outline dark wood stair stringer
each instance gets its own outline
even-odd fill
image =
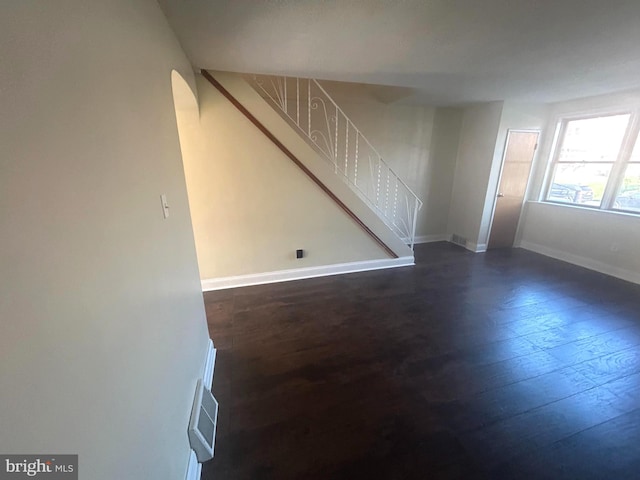
[[[385,243],[343,202],[317,177],[283,144],[227,90],[207,71],[202,69],[201,74],[228,100],[268,138],[318,186],[323,191],[354,221],[392,258],[398,258],[398,255]]]

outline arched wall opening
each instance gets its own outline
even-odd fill
[[[191,218],[192,227],[194,231],[194,239],[196,235],[194,226],[196,221],[193,215],[197,215],[197,207],[194,203],[193,180],[195,173],[195,161],[198,149],[200,126],[200,119],[198,101],[192,89],[179,72],[172,70],[171,75],[171,80],[175,114],[181,152]],[[196,252],[200,263],[201,252],[198,251],[198,242],[196,242]]]

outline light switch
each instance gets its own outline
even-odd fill
[[[161,197],[161,201],[163,212],[164,219],[167,219],[169,216],[169,206],[167,200],[166,194],[162,194]]]

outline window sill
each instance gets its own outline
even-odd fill
[[[613,215],[617,217],[627,218],[640,219],[640,213],[631,212],[619,210],[605,210],[598,207],[585,205],[573,204],[543,200],[541,201],[529,201],[529,203],[533,203],[546,205],[563,208],[569,208],[578,210],[584,212],[591,212],[606,215]]]

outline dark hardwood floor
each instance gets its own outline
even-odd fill
[[[446,242],[416,246],[417,266],[206,293],[205,297],[210,333],[218,350],[213,390],[221,404],[215,458],[203,467],[203,480],[266,479],[640,479],[640,287],[520,249],[473,254]]]

